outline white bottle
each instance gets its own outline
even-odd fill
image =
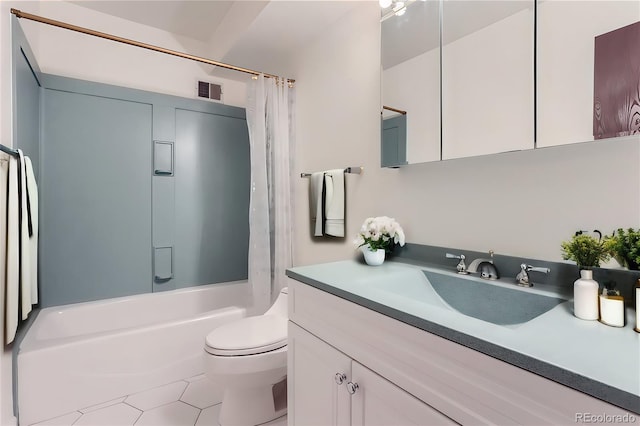
[[[597,282],[592,279],[592,270],[580,270],[581,278],[574,282],[574,315],[578,318],[585,320],[599,320],[598,299],[598,290],[599,286]]]

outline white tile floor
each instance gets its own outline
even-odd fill
[[[128,426],[132,425],[143,426],[219,426],[218,420],[222,393],[204,375],[200,375],[145,391],[116,399],[89,407],[79,409],[71,413],[35,424],[34,426]],[[288,417],[284,416],[262,426],[286,426]]]

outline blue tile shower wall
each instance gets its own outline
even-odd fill
[[[43,95],[41,156],[41,251],[40,280],[41,306],[46,307],[247,278],[249,180],[249,144],[244,109],[48,75],[43,75],[45,89]],[[154,173],[154,141],[172,142],[174,174],[166,175]]]
[[[39,177],[40,153],[39,154],[40,130],[38,124],[40,120],[40,107],[41,89],[39,79],[40,71],[34,56],[23,32],[17,21],[16,17],[12,15],[12,50],[14,87],[15,95],[12,100],[14,112],[13,146],[22,150],[31,160],[35,177],[38,182]]]

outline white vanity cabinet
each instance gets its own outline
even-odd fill
[[[347,381],[351,375],[351,359],[326,343],[289,321],[288,336],[288,397],[296,402],[288,404],[288,424],[315,426],[350,426],[351,399],[346,388]]]
[[[290,322],[289,327],[289,374],[288,379],[293,402],[289,408],[288,418],[291,425],[345,426],[350,425],[356,426],[373,425],[385,426],[423,425],[452,425],[457,424],[426,404],[352,359],[310,333]]]
[[[290,426],[327,425],[434,425],[455,424],[472,425],[483,424],[572,425],[589,415],[631,416],[632,424],[640,424],[640,416],[520,368],[412,326],[412,319],[408,316],[400,321],[384,314],[388,308],[352,295],[346,295],[356,303],[289,278],[288,421]],[[341,290],[335,289],[336,294],[341,295]],[[357,303],[373,307],[369,309]]]

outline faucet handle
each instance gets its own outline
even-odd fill
[[[551,271],[550,268],[542,267],[534,267],[530,265],[527,265],[527,271],[529,271],[545,273],[545,274],[550,272]]]
[[[528,287],[532,286],[532,285],[529,280],[529,275],[528,277],[527,268],[529,266],[524,263],[520,265],[521,269],[519,273],[516,276],[516,284],[522,286]]]
[[[460,261],[457,265],[456,268],[459,274],[468,274],[467,270],[466,269],[465,258],[466,258],[464,254],[456,255],[448,253],[445,254],[446,258],[451,258],[460,259]]]
[[[517,274],[516,279],[516,283],[521,286],[530,287],[534,285],[530,280],[528,273],[532,271],[535,272],[549,273],[551,269],[544,267],[535,267],[524,263],[520,265],[521,271]]]

